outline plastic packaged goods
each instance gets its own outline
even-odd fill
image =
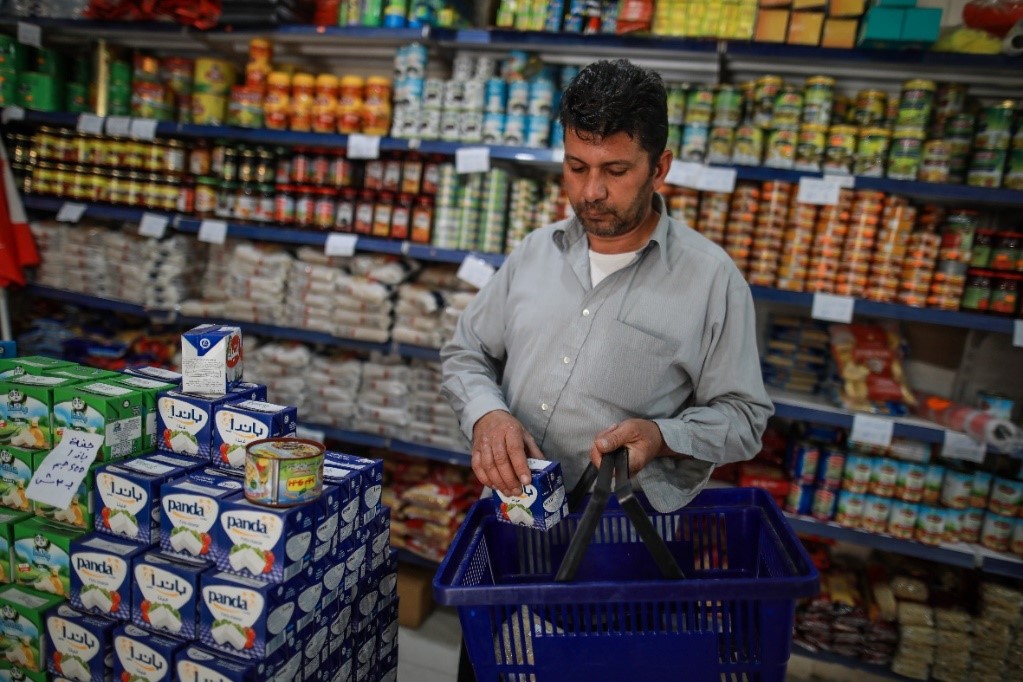
[[[877,325],[853,324],[849,325],[830,325],[831,352],[836,374],[832,390],[836,400],[848,409],[884,414],[904,415],[917,400],[907,386],[901,360],[901,337],[892,329]]]

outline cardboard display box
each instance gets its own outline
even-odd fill
[[[435,605],[433,595],[432,581],[434,573],[428,569],[399,562],[398,570],[397,589],[399,608],[398,622],[400,626],[415,629],[421,625],[433,610]]]

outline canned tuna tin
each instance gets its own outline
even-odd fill
[[[270,438],[252,442],[246,447],[245,468],[245,497],[253,503],[275,507],[292,506],[317,499],[322,491],[324,454],[325,448],[323,444],[311,440],[292,438]]]

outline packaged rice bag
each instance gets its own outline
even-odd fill
[[[835,376],[834,391],[837,402],[847,409],[866,412],[899,416],[907,414],[916,401],[907,384],[902,364],[902,340],[895,328],[874,324],[837,324],[830,326],[831,356]]]

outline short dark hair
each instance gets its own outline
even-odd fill
[[[580,137],[600,139],[622,132],[639,141],[641,147],[648,152],[653,166],[666,147],[668,133],[667,112],[667,95],[663,80],[658,73],[637,66],[625,59],[595,61],[583,68],[569,84],[562,95],[559,116],[564,131],[574,129]]]

